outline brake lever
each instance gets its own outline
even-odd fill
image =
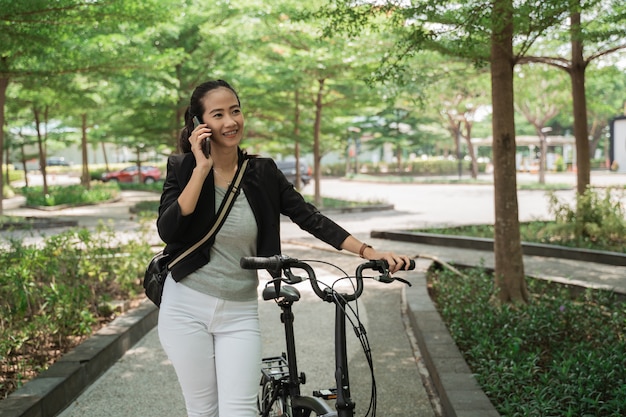
[[[284,268],[283,272],[285,276],[291,284],[295,284],[303,281],[303,278],[292,273],[291,268]]]
[[[394,278],[394,279],[403,283],[409,286],[410,288],[412,285],[412,283],[402,278]]]
[[[387,283],[391,283],[395,280],[399,281],[409,286],[413,285],[408,281],[402,278],[397,277],[393,277],[389,272],[388,270],[385,270],[382,275],[378,276],[379,277],[374,277],[374,279],[380,282]]]
[[[386,283],[390,283],[394,281],[394,279],[390,274],[388,270],[382,271],[378,270],[383,274],[381,275],[373,278],[376,280],[380,282]]]

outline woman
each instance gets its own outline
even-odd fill
[[[169,157],[157,223],[159,234],[166,245],[165,251],[175,256],[202,239],[212,224],[216,211],[243,160],[250,159],[240,186],[240,191],[220,231],[204,245],[174,266],[166,279],[158,322],[159,336],[163,347],[174,366],[184,395],[188,416],[253,417],[257,415],[256,404],[261,358],[260,336],[257,305],[257,272],[239,268],[239,259],[243,256],[270,256],[281,253],[279,229],[281,213],[286,215],[303,229],[337,249],[344,249],[368,259],[386,259],[393,273],[409,263],[408,257],[388,252],[380,252],[356,239],[305,201],[277,168],[273,160],[249,156],[239,148],[244,133],[244,120],[238,95],[228,82],[218,80],[207,82],[197,87],[192,94],[179,140],[180,154]]]

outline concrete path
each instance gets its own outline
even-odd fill
[[[431,417],[435,414],[422,378],[424,371],[407,332],[407,319],[402,314],[402,285],[368,284],[368,291],[359,304],[360,317],[366,327],[375,362],[379,414],[391,417]],[[142,415],[165,416],[185,416],[183,401],[174,372],[159,343],[157,330],[153,329],[62,413],[60,417],[133,416]],[[304,394],[316,389],[333,387],[333,327],[334,311],[331,305],[321,302],[312,292],[306,282],[298,286],[303,296],[294,308],[296,319],[296,338],[300,350],[298,359],[299,371],[307,374],[307,382],[303,389]],[[350,377],[353,383],[353,396],[357,403],[357,415],[364,415],[369,400],[370,376],[363,354],[353,332],[349,330]],[[272,302],[260,301],[259,308],[262,328],[264,356],[275,356],[284,351],[284,342],[278,307]],[[286,245],[284,253],[303,259],[320,259],[337,264],[343,268],[358,265],[359,258],[296,245]],[[322,273],[321,279],[327,279],[330,272]]]

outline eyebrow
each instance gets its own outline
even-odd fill
[[[225,110],[221,108],[217,109],[215,109],[211,110],[209,114],[212,114],[218,112],[222,112]],[[237,108],[240,108],[240,106],[239,104],[235,104],[229,107],[230,110]]]

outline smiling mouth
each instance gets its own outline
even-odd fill
[[[238,130],[234,130],[232,131],[231,131],[223,133],[223,136],[230,137],[228,136],[233,136],[237,134]]]

